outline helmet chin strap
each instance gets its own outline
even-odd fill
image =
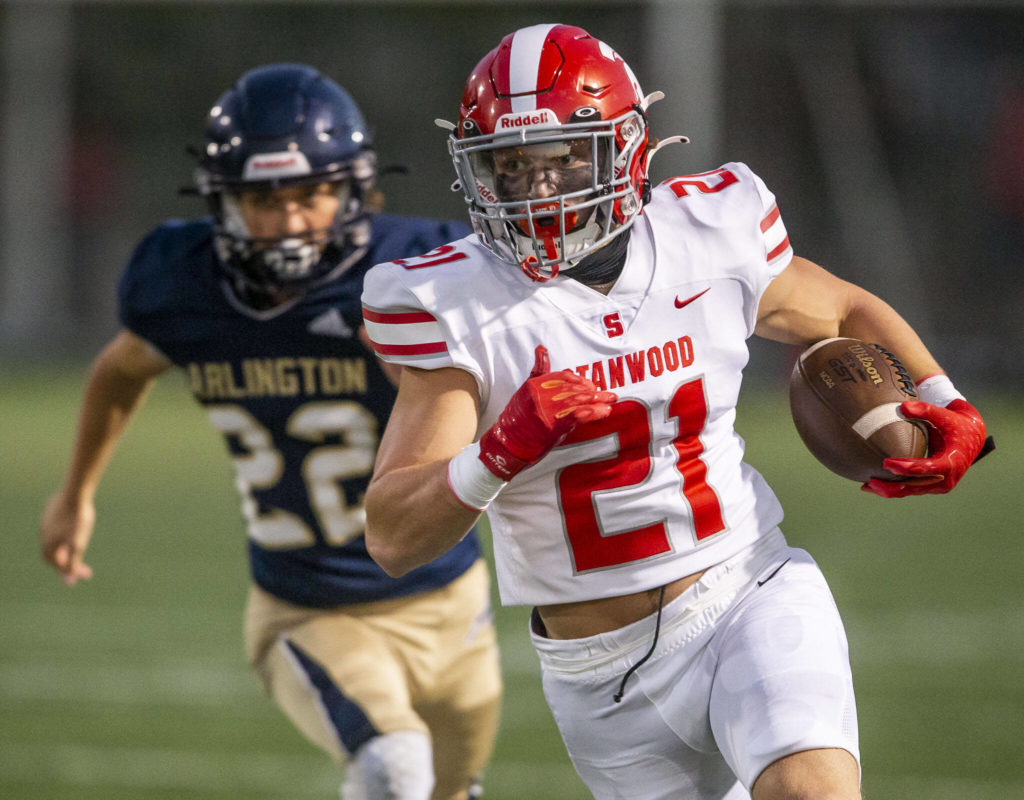
[[[564,273],[582,284],[593,287],[611,283],[618,279],[624,266],[632,227],[631,223],[614,236],[608,243],[586,256]],[[539,271],[537,256],[530,255],[520,263],[521,270],[532,280],[540,283],[547,282],[559,274],[558,262],[550,266],[551,274],[545,275]]]
[[[561,239],[565,229],[572,231],[578,223],[578,213],[568,210],[562,211],[559,203],[552,202],[533,206],[528,209],[530,216],[518,223],[521,230],[529,235],[534,242],[539,239],[543,245],[545,258],[550,261],[558,259],[559,253],[557,240]],[[557,262],[550,266],[551,274],[547,277],[540,272],[538,258],[532,254],[520,262],[521,269],[535,282],[546,282],[557,276],[559,269]]]
[[[539,261],[535,255],[529,255],[519,263],[523,272],[532,280],[539,283],[544,283],[549,281],[558,275],[558,264],[551,265],[551,275],[545,275],[541,273],[538,266]]]

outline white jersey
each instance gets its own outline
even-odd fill
[[[711,172],[671,179],[658,186],[632,228],[623,273],[606,297],[564,274],[546,283],[533,282],[517,268],[499,261],[472,236],[418,257],[375,266],[366,277],[363,300],[367,330],[378,354],[389,362],[427,369],[454,367],[469,371],[477,381],[482,405],[478,436],[491,426],[530,372],[539,343],[549,350],[552,370],[570,369],[619,396],[608,419],[579,426],[557,449],[512,479],[489,508],[501,603],[542,605],[616,596],[653,588],[721,562],[776,528],[782,519],[782,508],[762,477],[743,460],[744,443],[732,426],[760,296],[793,256],[773,195],[747,166],[733,162]]]

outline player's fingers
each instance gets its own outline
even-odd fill
[[[544,379],[540,381],[540,387],[545,390],[549,391],[557,389],[561,387],[565,391],[569,392],[583,390],[595,391],[596,387],[591,382],[568,370],[558,372],[546,373],[542,375],[531,377],[539,377]]]
[[[584,423],[596,421],[607,418],[611,412],[611,405],[602,403],[582,406],[572,409],[573,418],[578,423]]]
[[[80,580],[87,580],[93,578],[93,573],[92,568],[83,562],[79,561],[71,565],[71,568],[66,572],[62,574],[62,579],[66,586],[73,586]]]
[[[590,390],[569,390],[556,395],[551,399],[561,407],[555,417],[564,417],[565,413],[577,407],[593,405],[604,405],[608,406],[616,401],[618,397],[613,393]]]
[[[926,404],[922,401],[916,400],[906,400],[901,403],[899,407],[899,413],[906,418],[920,418],[925,409]]]
[[[529,377],[538,377],[550,372],[550,360],[547,348],[543,345],[538,345],[535,349],[535,362]]]
[[[941,476],[949,471],[950,465],[947,459],[943,457],[919,458],[918,459],[906,458],[887,458],[883,460],[883,467],[894,474],[914,477],[933,476]]]
[[[67,550],[67,558],[62,573],[66,584],[72,585],[79,580],[84,579],[92,578],[92,570],[84,561],[84,548],[79,547],[73,541],[66,544]]]
[[[902,482],[904,486],[916,489],[937,485],[944,481],[946,476],[942,474],[934,474],[930,475],[917,477],[909,477],[907,481]]]
[[[541,386],[557,385],[564,384],[572,386],[581,386],[596,390],[596,386],[591,381],[568,369],[564,369],[556,372],[550,372],[540,376],[544,378]]]
[[[62,539],[43,545],[43,556],[47,561],[63,571],[70,569],[76,563],[80,563],[83,557],[82,551],[72,539]]]
[[[560,401],[569,398],[573,402],[577,404],[590,403],[613,403],[618,399],[616,394],[611,392],[597,390],[593,385],[588,383],[587,385],[571,387],[567,386],[562,392],[553,396],[551,400]]]
[[[943,494],[949,491],[949,487],[945,484],[941,482],[927,485],[913,484],[899,484],[899,489],[887,497],[897,498],[935,494]]]
[[[71,558],[71,547],[66,543],[60,543],[53,545],[46,545],[43,549],[43,556],[46,561],[59,571],[63,572],[67,570],[70,564]]]
[[[887,486],[877,485],[885,482],[874,483],[870,482],[861,487],[863,491],[872,493],[886,499],[890,499],[906,497],[912,494],[901,484],[895,484],[892,486]]]
[[[953,413],[942,407],[921,401],[904,401],[900,406],[899,410],[903,417],[910,419],[917,419],[935,423],[940,423]]]
[[[879,479],[873,478],[861,486],[862,490],[869,492],[888,499],[905,497],[915,493],[909,485],[904,483],[889,481],[883,481]]]
[[[861,486],[861,490],[873,493],[885,498],[895,498],[926,494],[941,493],[948,491],[944,483],[944,477],[940,475],[921,478],[915,478],[905,481],[890,481],[873,478]]]
[[[614,392],[599,390],[592,382],[586,381],[584,383],[576,387],[575,390],[578,396],[590,398],[588,402],[594,402],[613,403],[619,398]]]
[[[891,498],[899,496],[897,493],[900,485],[890,482],[883,482],[873,478],[861,485],[861,490],[885,498]]]

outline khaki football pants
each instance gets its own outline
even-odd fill
[[[490,612],[490,581],[482,559],[447,587],[412,596],[327,609],[294,606],[252,585],[245,614],[245,639],[248,658],[266,691],[303,734],[343,765],[356,748],[374,735],[409,730],[427,733],[432,741],[436,785],[432,800],[462,800],[473,778],[481,773],[492,752],[499,716],[502,687],[496,637]]]

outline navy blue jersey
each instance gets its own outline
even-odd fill
[[[266,312],[249,311],[239,304],[222,280],[215,261],[212,219],[167,222],[148,235],[136,249],[119,284],[119,306],[122,325],[153,345],[184,370],[193,395],[205,407],[215,428],[223,434],[236,466],[243,513],[248,525],[250,565],[255,582],[273,595],[300,605],[323,607],[406,595],[442,586],[463,573],[480,555],[475,531],[444,556],[397,579],[387,576],[367,554],[363,537],[365,515],[363,503],[378,443],[396,394],[372,353],[356,336],[362,323],[360,299],[364,274],[373,264],[419,255],[468,233],[466,225],[380,214],[373,217],[371,242],[365,256],[338,278],[315,288],[289,309]]]

